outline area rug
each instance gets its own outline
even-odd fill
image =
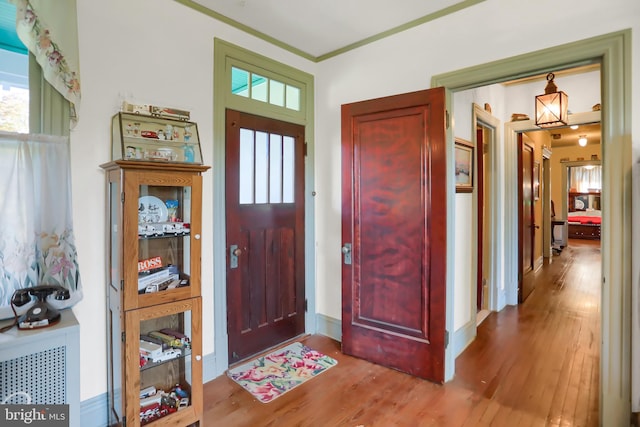
[[[228,376],[248,391],[260,402],[267,403],[273,400],[337,364],[336,360],[319,352],[313,350],[299,342],[297,342],[258,358],[228,371]]]

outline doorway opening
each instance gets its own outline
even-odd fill
[[[523,76],[533,75],[551,69],[566,69],[582,64],[598,63],[607,65],[602,72],[603,137],[607,142],[602,161],[607,174],[602,189],[611,195],[603,200],[603,210],[606,214],[602,226],[603,239],[602,252],[602,328],[609,332],[602,335],[601,348],[600,419],[619,424],[627,423],[630,410],[631,389],[629,380],[631,373],[629,326],[631,322],[630,300],[627,296],[631,294],[631,260],[628,254],[629,237],[631,233],[631,190],[627,182],[631,172],[631,118],[627,97],[631,73],[628,58],[631,33],[627,30],[571,43],[432,77],[432,87],[443,86],[454,92],[487,85]],[[517,278],[513,271],[517,261],[514,251],[515,222],[504,216],[505,244],[505,269],[499,273],[504,283],[513,283]],[[454,330],[454,294],[455,246],[449,245],[447,258],[451,261],[448,267],[447,329]],[[516,189],[514,185],[506,183],[500,195],[510,209],[514,209]],[[446,355],[447,380],[452,378],[455,370],[454,348],[449,348]],[[506,159],[515,159],[512,152],[514,135],[505,135]],[[512,160],[506,160],[505,165],[506,171],[512,174],[516,166]],[[448,201],[448,207],[453,210],[456,202],[452,194]],[[621,363],[603,365],[603,361],[618,360]],[[453,157],[453,142],[450,143],[449,155]],[[453,181],[453,171],[449,179]],[[614,394],[608,390],[618,390]],[[453,134],[448,139],[453,141]]]

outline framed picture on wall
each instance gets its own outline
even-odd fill
[[[460,138],[455,138],[455,171],[456,193],[468,193],[473,191],[473,177],[474,173],[473,169],[474,161],[474,148],[471,142],[465,140]]]
[[[540,196],[540,162],[536,161],[534,161],[533,180],[533,188],[534,198],[535,200],[539,200]]]

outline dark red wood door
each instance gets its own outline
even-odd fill
[[[293,124],[234,111],[226,110],[226,173],[227,309],[229,352],[229,362],[234,363],[304,333],[304,318],[305,289],[304,284],[304,127]]]
[[[342,327],[342,348],[345,353],[436,382],[444,382],[446,259],[446,199],[445,108],[443,87],[429,90],[342,105],[342,221],[343,255],[342,283],[343,291]]]
[[[534,267],[535,222],[534,199],[534,148],[523,141],[523,135],[519,133],[518,138],[520,150],[519,163],[520,163],[519,196],[520,205],[519,216],[519,229],[520,233],[519,246],[520,257],[519,286],[518,298],[520,303],[524,301],[534,289],[533,271]]]

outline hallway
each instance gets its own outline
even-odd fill
[[[337,366],[268,404],[260,403],[224,375],[204,385],[204,426],[319,426],[382,426],[586,426],[598,426],[598,405],[600,342],[600,284],[601,270],[599,241],[570,240],[568,247],[536,273],[536,289],[522,305],[491,314],[479,327],[477,338],[456,361],[456,376],[452,382],[438,385],[344,355],[340,351],[340,344],[326,337],[315,335],[304,339],[305,344],[338,360]]]

